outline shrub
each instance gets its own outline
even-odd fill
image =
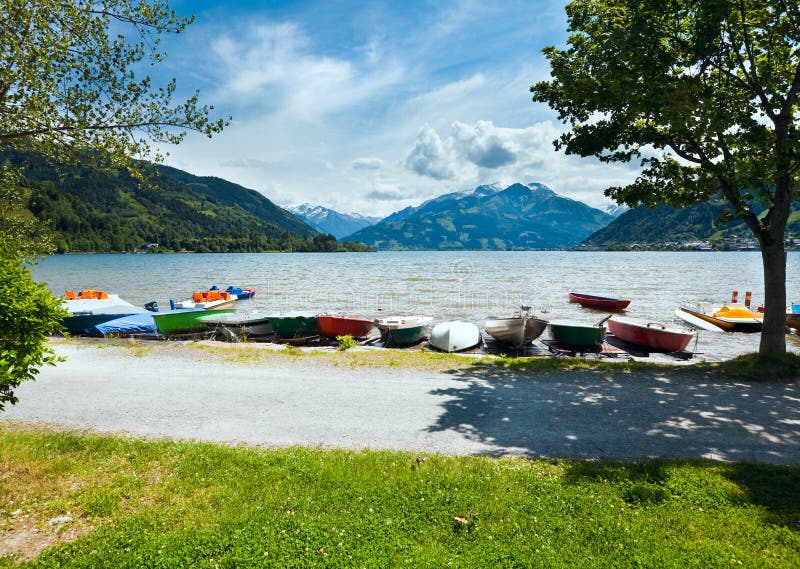
[[[19,257],[3,255],[0,259],[0,412],[7,403],[13,404],[18,402],[13,390],[23,381],[33,380],[42,365],[52,365],[61,360],[47,344],[47,336],[61,330],[61,319],[67,314],[60,306],[60,301],[49,292],[45,285],[34,282],[29,268]]]
[[[343,335],[341,336],[337,336],[336,339],[338,343],[337,349],[340,351],[344,351],[349,349],[358,345],[358,342],[350,335]]]

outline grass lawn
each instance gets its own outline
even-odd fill
[[[632,463],[423,456],[399,452],[354,452],[299,448],[268,450],[176,442],[148,441],[33,429],[0,423],[0,552],[1,567],[13,567],[25,560],[8,555],[13,544],[29,558],[25,566],[38,567],[523,567],[800,567],[800,468],[702,461],[650,460]]]

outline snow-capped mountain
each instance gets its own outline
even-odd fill
[[[415,207],[408,207],[385,218],[379,223],[348,236],[347,240],[364,243],[381,250],[394,249],[485,249],[558,249],[571,247],[612,221],[612,216],[576,200],[559,195],[545,185],[537,183],[524,184],[516,183],[504,188],[496,185],[482,186],[467,191],[445,194]]]
[[[627,205],[610,204],[600,209],[606,213],[607,213],[615,218],[619,217],[621,215],[630,209]]]
[[[351,234],[361,229],[377,223],[381,219],[376,217],[363,216],[359,214],[343,213],[321,206],[316,206],[307,203],[285,208],[297,217],[321,232],[331,234],[338,239]]]

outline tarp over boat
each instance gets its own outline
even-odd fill
[[[121,317],[97,325],[85,331],[91,335],[127,334],[146,333],[152,333],[156,332],[156,326],[155,321],[151,313],[141,313]]]

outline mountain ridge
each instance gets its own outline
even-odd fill
[[[353,233],[365,227],[379,222],[382,218],[361,215],[356,213],[344,213],[319,205],[314,205],[307,203],[294,206],[290,206],[285,209],[297,217],[321,232],[334,235],[337,239]]]
[[[503,188],[496,184],[479,186],[473,189],[446,194],[394,213],[377,224],[358,231],[346,238],[380,249],[434,249],[453,250],[466,249],[489,250],[524,249],[559,249],[573,246],[612,220],[611,216],[582,202],[561,196],[543,184],[532,182],[528,184],[515,183]]]
[[[324,251],[340,250],[348,247],[360,250],[365,248],[340,244],[332,237],[320,234],[313,228],[278,206],[258,192],[220,178],[196,176],[172,167],[140,164],[149,181],[146,186],[123,169],[102,170],[84,165],[51,164],[36,156],[8,154],[6,158],[24,167],[26,185],[30,194],[28,211],[51,228],[56,252],[105,252],[176,251],[199,252]]]

